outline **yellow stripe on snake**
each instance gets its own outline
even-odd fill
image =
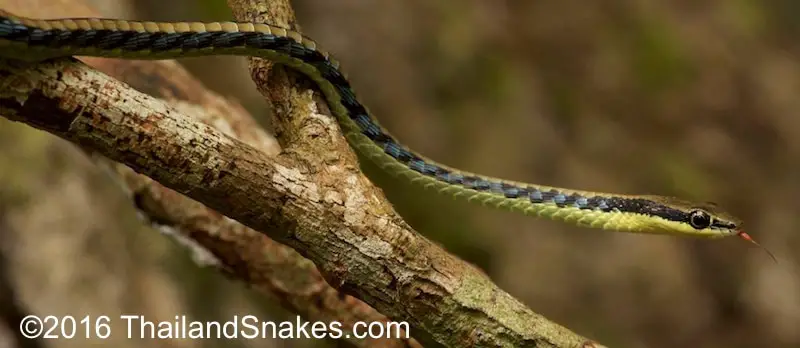
[[[353,90],[335,60],[318,48],[316,43],[296,32],[267,24],[222,22],[206,23],[168,23],[142,22],[112,19],[59,19],[47,20],[23,18],[0,11],[0,57],[33,62],[69,56],[93,56],[138,59],[164,59],[212,55],[233,55],[261,57],[298,71],[315,82],[325,99],[351,146],[389,172],[444,194],[489,206],[552,219],[580,226],[616,231],[716,238],[736,235],[755,243],[740,227],[740,221],[709,203],[695,203],[671,197],[648,195],[626,195],[559,188],[499,179],[458,170],[435,162],[408,149],[387,132],[357,99]]]

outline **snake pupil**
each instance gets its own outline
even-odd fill
[[[705,229],[711,225],[711,218],[709,214],[700,210],[696,210],[690,213],[690,224],[696,229]]]

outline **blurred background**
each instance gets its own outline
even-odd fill
[[[380,2],[361,0],[294,0],[293,4],[304,32],[339,59],[363,101],[390,131],[414,150],[456,168],[521,181],[599,191],[660,194],[716,202],[746,222],[746,230],[779,257],[777,265],[762,251],[736,238],[711,241],[658,236],[641,236],[576,228],[454,201],[394,180],[363,160],[365,169],[412,226],[453,253],[483,269],[502,288],[542,315],[583,335],[613,347],[800,347],[800,222],[797,199],[800,193],[800,43],[800,3],[788,0],[636,1],[541,1],[415,0]],[[199,320],[224,320],[240,312],[278,320],[294,316],[212,269],[198,269],[184,249],[138,221],[129,202],[114,184],[84,156],[50,135],[1,119],[0,124],[0,270],[0,294],[14,293],[13,305],[34,312],[143,313],[166,320],[187,313]],[[225,20],[232,17],[223,0],[114,1],[94,1],[105,16],[161,20]],[[268,119],[264,101],[251,82],[245,59],[205,58],[182,61],[210,87],[245,104],[253,114]],[[337,343],[306,340],[282,341],[150,341],[120,340],[114,344],[185,347],[334,347]],[[84,346],[85,341],[44,341],[47,347]]]

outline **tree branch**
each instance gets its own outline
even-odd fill
[[[389,322],[388,318],[358,299],[341,293],[326,282],[313,264],[292,249],[273,240],[157,183],[145,176],[137,174],[128,167],[95,155],[95,162],[110,169],[120,178],[124,188],[140,212],[156,227],[181,242],[190,246],[200,264],[212,264],[219,270],[278,300],[283,307],[309,320],[340,323],[343,330],[351,331],[357,322]],[[84,57],[83,61],[98,69],[126,82],[136,89],[168,101],[202,123],[212,126],[268,154],[277,154],[280,150],[274,139],[265,132],[241,106],[206,89],[179,64],[168,60],[154,61],[100,59]],[[57,2],[53,1],[44,6],[27,0],[18,2],[7,0],[1,2],[1,8],[27,15],[47,18],[52,13],[68,13],[68,16],[91,17],[99,15],[78,0]],[[421,347],[413,338],[406,339],[389,337],[357,339],[351,336],[347,341],[356,347]]]
[[[404,320],[429,332],[439,342],[451,346],[572,347],[590,344],[587,340],[536,314],[494,285],[484,274],[447,253],[412,230],[396,214],[380,192],[359,171],[355,157],[331,118],[319,113],[311,89],[296,87],[295,77],[278,70],[253,69],[260,89],[265,90],[261,82],[283,76],[291,82],[278,89],[267,88],[277,111],[294,110],[293,117],[284,118],[284,132],[279,134],[286,146],[280,155],[270,156],[209,126],[198,123],[162,102],[135,91],[115,80],[75,62],[60,61],[27,66],[6,62],[0,64],[0,112],[7,117],[47,131],[122,163],[174,189],[295,249],[318,265],[327,281],[358,297],[396,320]],[[288,100],[290,107],[283,110],[276,100]]]
[[[159,230],[164,231],[191,247],[200,264],[211,264],[230,275],[279,300],[283,307],[310,320],[342,323],[342,329],[352,331],[356,322],[389,322],[386,317],[356,298],[343,294],[326,283],[312,262],[304,258],[292,249],[276,242],[262,234],[225,217],[201,204],[163,186],[121,164],[98,157],[98,163],[109,166],[123,180],[125,188],[138,209]],[[241,109],[205,90],[199,93],[195,90],[201,85],[176,64],[161,64],[145,61],[99,60],[94,66],[106,71],[111,70],[125,80],[157,82],[159,89],[150,93],[157,93],[163,98],[168,94],[179,94],[198,105],[175,100],[169,103],[207,125],[211,125],[268,154],[276,154],[279,150],[273,140]],[[414,339],[375,338],[358,340],[352,337],[349,342],[359,347],[421,347]]]

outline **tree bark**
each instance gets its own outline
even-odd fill
[[[357,159],[316,93],[303,78],[255,59],[251,70],[255,81],[276,111],[277,137],[284,147],[278,155],[271,155],[211,126],[193,120],[170,105],[139,92],[72,59],[31,65],[9,62],[0,63],[0,113],[6,117],[46,131],[126,165],[132,169],[286,245],[313,261],[330,284],[360,299],[395,320],[403,320],[430,333],[435,340],[447,346],[550,347],[598,346],[537,314],[494,285],[482,272],[453,256],[411,229],[394,211],[381,192],[359,170]],[[272,19],[277,25],[294,23],[290,6],[284,1],[259,2],[230,0],[237,18],[244,20]]]

